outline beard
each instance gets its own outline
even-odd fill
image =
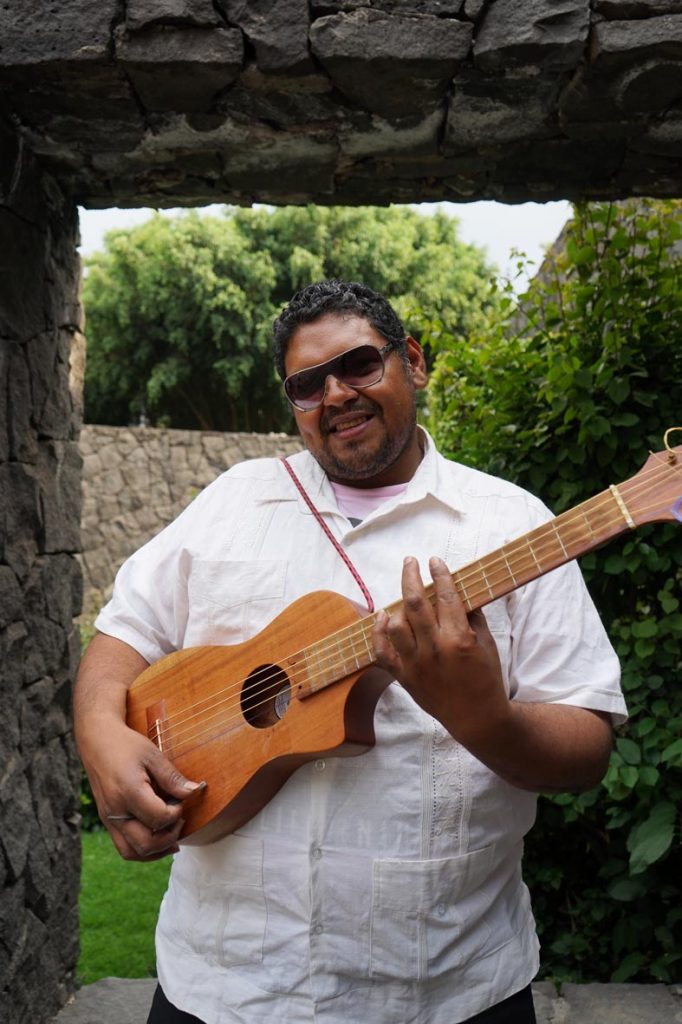
[[[374,478],[388,470],[397,462],[412,442],[416,428],[416,403],[413,403],[411,414],[404,419],[400,430],[390,434],[386,428],[378,444],[370,446],[363,440],[346,442],[344,454],[336,453],[326,441],[332,435],[327,431],[323,431],[323,442],[318,449],[311,453],[324,471],[333,481],[351,484]],[[348,411],[371,412],[376,419],[383,422],[383,410],[379,407],[374,405],[370,411],[363,402],[364,408],[354,408]]]

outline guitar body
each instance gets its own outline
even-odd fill
[[[127,725],[151,739],[187,778],[208,783],[200,797],[185,802],[182,842],[201,846],[228,835],[250,819],[268,802],[297,768],[309,761],[323,756],[354,756],[374,746],[373,714],[377,701],[391,679],[375,665],[353,673],[312,693],[310,666],[301,655],[310,644],[360,620],[360,614],[351,601],[331,592],[316,592],[296,601],[254,638],[240,645],[196,647],[173,653],[148,668],[134,682],[128,693]]]

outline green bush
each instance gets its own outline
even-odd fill
[[[429,394],[430,425],[442,450],[452,457],[515,481],[541,496],[558,513],[634,474],[650,450],[661,450],[664,429],[682,424],[682,282],[681,237],[682,203],[670,201],[579,206],[559,245],[517,305],[510,286],[502,290],[499,313],[466,340],[437,327],[429,339],[436,363]],[[541,798],[537,825],[529,837],[525,863],[543,947],[544,974],[557,980],[672,981],[680,979],[682,924],[679,863],[681,786],[682,649],[682,530],[676,523],[641,528],[584,557],[580,565],[623,666],[623,685],[631,717],[619,735],[603,785],[590,793]]]

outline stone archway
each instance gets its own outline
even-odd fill
[[[72,618],[80,611],[78,431],[83,348],[78,300],[77,205],[186,206],[211,202],[372,203],[493,198],[504,201],[681,195],[682,185],[682,0],[527,0],[521,16],[515,0],[64,0],[5,0],[0,7],[0,826],[0,1016],[13,1024],[50,1018],[73,987],[78,940],[78,769],[69,720],[70,690],[79,653]]]

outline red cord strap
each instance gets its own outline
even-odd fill
[[[368,589],[355,567],[336,539],[331,532],[286,458],[282,456],[281,460],[294,483],[322,529],[329,540],[346,565],[362,592],[370,612],[374,612],[374,602]]]

